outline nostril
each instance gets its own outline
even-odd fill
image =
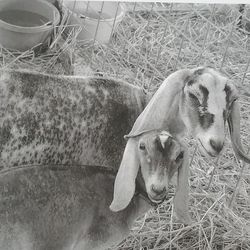
[[[216,140],[211,139],[210,142],[210,144],[213,149],[214,150],[218,153],[222,150],[223,146],[223,143],[219,142],[214,141]]]
[[[166,187],[156,187],[154,184],[153,186],[152,184],[151,189],[156,195],[159,195],[166,191]]]

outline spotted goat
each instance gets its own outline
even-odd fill
[[[124,134],[128,133],[136,119],[145,106],[146,96],[140,88],[121,81],[99,77],[56,76],[24,71],[0,70],[0,169],[29,164],[82,164],[112,166],[118,166],[126,143],[123,139]]]

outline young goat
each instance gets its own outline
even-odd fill
[[[146,132],[157,129],[165,129],[178,138],[181,138],[188,132],[197,139],[201,152],[212,157],[217,156],[223,148],[225,137],[225,123],[228,121],[232,145],[237,157],[250,164],[250,159],[245,153],[241,144],[240,133],[240,113],[239,106],[237,101],[238,95],[236,90],[232,83],[225,77],[211,68],[197,68],[190,70],[186,69],[177,71],[169,76],[158,89],[144,110],[136,120],[130,133],[124,137],[128,138],[127,144],[122,158],[121,166],[128,164],[131,165],[131,158],[134,159],[133,165],[138,165],[138,160],[132,155],[136,153],[132,150],[138,143],[137,137],[142,135]]]
[[[138,142],[139,147],[135,149],[141,168],[134,169],[121,167],[115,180],[114,172],[103,167],[91,166],[47,165],[19,167],[0,172],[0,192],[1,196],[0,215],[0,249],[9,250],[69,250],[98,250],[107,248],[118,243],[128,235],[131,226],[136,218],[144,213],[154,205],[160,204],[166,198],[169,181],[177,170],[179,177],[179,184],[174,198],[181,202],[176,208],[182,210],[182,200],[187,198],[188,186],[186,186],[188,177],[188,166],[183,165],[186,152],[184,146],[165,131],[152,131],[142,135]],[[111,208],[120,208],[120,212],[114,213],[108,208],[112,200]]]

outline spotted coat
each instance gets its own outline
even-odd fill
[[[0,73],[0,168],[7,168],[18,165],[29,164],[84,164],[105,165],[117,168],[119,164],[125,144],[123,136],[129,132],[135,120],[145,106],[145,95],[140,88],[113,79],[89,77],[65,77],[48,75],[23,71],[2,71]]]

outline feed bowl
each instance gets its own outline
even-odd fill
[[[56,7],[55,7],[50,3],[46,1],[42,0],[0,0],[0,44],[4,47],[8,49],[16,50],[21,51],[25,51],[37,46],[46,42],[50,36],[55,26],[59,24],[60,18],[60,14]]]
[[[121,3],[115,2],[96,2],[74,1],[64,0],[63,4],[66,9],[69,10],[69,29],[82,27],[82,29],[79,33],[77,37],[78,40],[91,40],[95,39],[101,43],[108,43],[113,33],[117,26],[122,20],[125,14],[125,9]]]

